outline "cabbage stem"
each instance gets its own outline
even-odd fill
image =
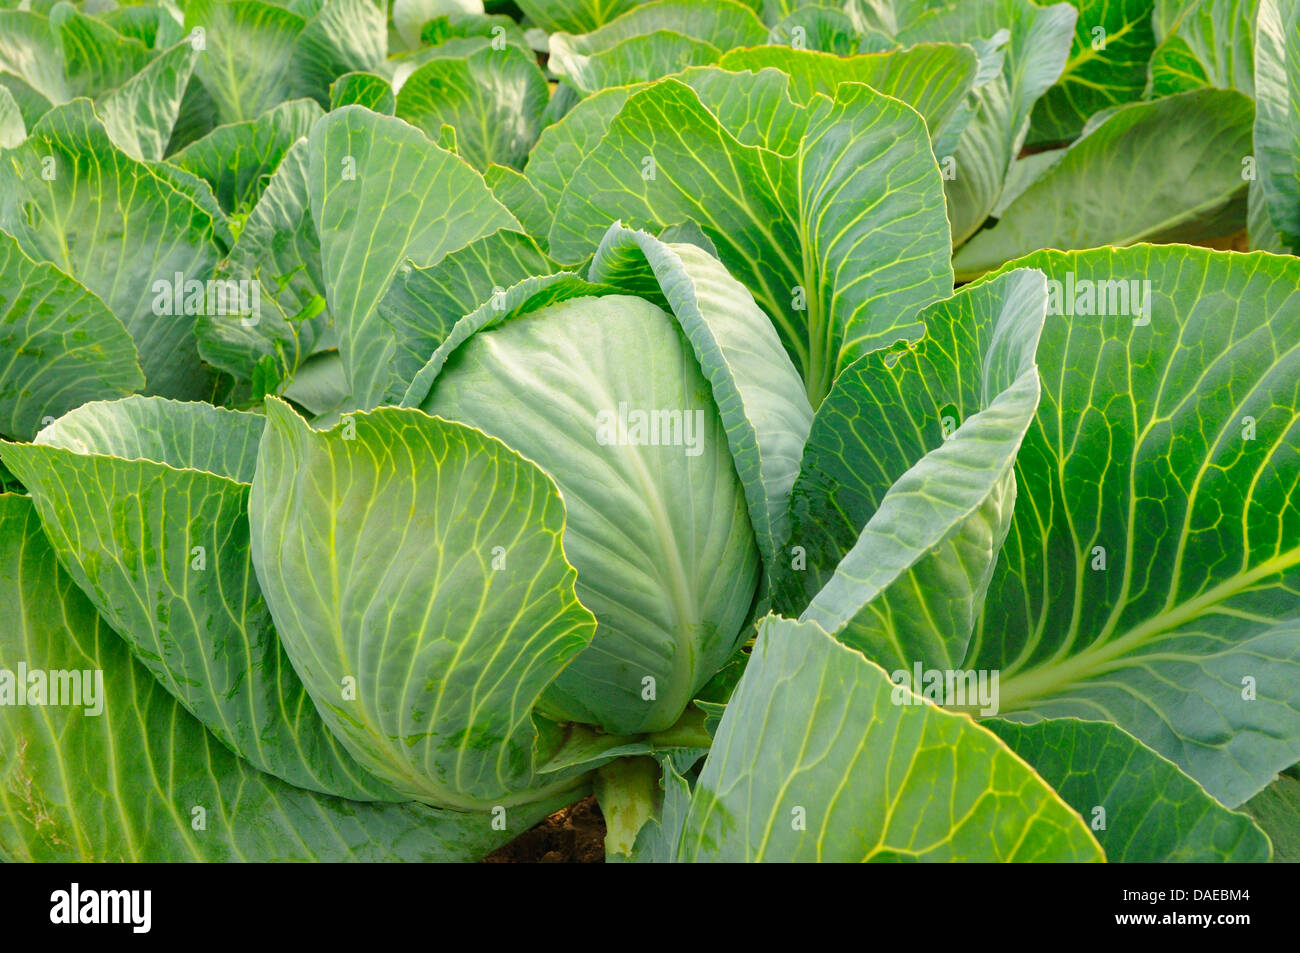
[[[631,858],[637,835],[646,822],[656,817],[660,809],[662,794],[659,787],[660,767],[656,759],[646,756],[617,759],[598,770],[594,786],[594,792],[606,824],[605,848],[607,860],[626,860]]]

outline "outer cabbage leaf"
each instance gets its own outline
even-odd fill
[[[330,113],[315,125],[309,138],[308,183],[312,216],[320,239],[322,269],[329,308],[339,329],[339,345],[355,407],[370,408],[401,393],[407,381],[395,381],[389,364],[398,345],[376,309],[406,259],[424,267],[500,228],[518,228],[518,222],[494,197],[478,173],[402,121],[352,106]]]
[[[597,146],[632,92],[634,87],[614,87],[599,92],[580,101],[560,119],[543,129],[529,155],[524,172],[528,180],[545,200],[549,211],[553,215],[573,174],[586,156]]]
[[[1227,810],[1171,763],[1113,724],[1072,719],[1051,719],[1027,725],[996,719],[983,722],[1020,756],[1076,810],[1093,831],[1110,862],[1138,863],[1261,862],[1270,859],[1269,841],[1247,815]]]
[[[540,130],[540,120],[550,92],[533,54],[508,44],[499,50],[487,45],[464,57],[435,57],[415,70],[406,80],[396,98],[396,115],[422,130],[434,140],[445,123],[457,130],[457,154],[482,172],[493,162],[516,168],[522,167]]]
[[[1039,252],[1015,264],[1042,269],[1049,277],[1050,316],[1037,355],[1043,387],[1043,402],[1015,465],[1020,498],[966,663],[969,668],[1001,670],[1001,711],[1018,719],[1071,716],[1112,721],[1176,764],[1227,806],[1239,805],[1300,757],[1300,504],[1296,481],[1300,418],[1300,265],[1293,257],[1219,252],[1183,246],[1138,246],[1073,253]]]
[[[495,164],[489,165],[484,175],[485,181],[499,202],[508,209],[519,221],[523,229],[539,246],[544,248],[551,224],[552,215],[541,192],[520,172],[514,168]]]
[[[67,98],[96,97],[121,85],[147,65],[152,57],[148,48],[136,38],[124,36],[94,17],[77,9],[70,3],[57,3],[50,9],[49,24],[57,37],[63,53],[62,61],[67,79]]]
[[[293,96],[293,60],[296,42],[307,21],[285,7],[258,0],[192,0],[185,6],[185,28],[195,43],[202,46],[194,72],[215,107],[218,122],[224,124],[252,119]]]
[[[157,161],[163,158],[178,118],[186,89],[191,79],[198,54],[191,42],[184,41],[163,52],[132,78],[99,100],[95,107],[109,135],[121,149],[133,158],[148,161]]]
[[[109,629],[61,567],[47,544],[30,499],[0,494],[0,591],[5,605],[16,609],[0,633],[0,667],[13,668],[21,661],[42,671],[103,673],[102,715],[90,716],[77,709],[57,706],[0,708],[0,852],[13,861],[365,861],[388,860],[435,861],[478,859],[561,805],[556,801],[509,811],[506,831],[494,830],[491,815],[441,812],[416,804],[364,804],[306,792],[260,772],[233,755],[167,694]]]
[[[689,35],[722,51],[761,44],[766,40],[768,31],[749,5],[733,0],[654,0],[633,7],[597,29],[577,35],[567,32],[557,32],[550,37],[551,55],[589,55],[606,51],[631,38],[666,30],[683,34],[682,26],[689,23]]]
[[[564,503],[544,472],[483,432],[410,409],[387,408],[348,417],[328,433],[313,430],[284,403],[271,397],[250,502],[253,559],[261,587],[287,652],[325,722],[360,763],[404,794],[437,806],[474,811],[532,803],[581,786],[581,776],[571,771],[540,779],[534,770],[564,742],[560,730],[532,712],[542,692],[589,642],[596,622],[574,594],[575,573],[563,552]]]
[[[1060,79],[1035,105],[1028,144],[1072,139],[1081,131],[1089,118],[1101,110],[1140,99],[1147,85],[1148,64],[1156,45],[1152,22],[1153,0],[1076,0],[1079,15],[1070,52]]]
[[[960,108],[972,89],[980,65],[975,49],[969,45],[952,43],[922,43],[903,49],[845,57],[811,51],[768,46],[733,51],[724,55],[718,63],[720,69],[736,71],[776,68],[790,77],[789,94],[797,103],[809,104],[817,93],[833,98],[839,85],[846,82],[861,83],[908,104],[924,118],[932,136],[937,138],[959,121]],[[735,129],[720,116],[728,128]]]
[[[224,211],[231,214],[252,209],[289,149],[300,139],[307,137],[314,123],[325,114],[313,100],[301,99],[282,103],[253,120],[219,127],[170,157],[169,162],[204,179],[211,186],[214,195]]]
[[[587,54],[576,53],[567,43],[563,34],[557,34],[552,40],[554,53],[548,62],[552,69],[564,78],[566,85],[584,95],[612,87],[652,81],[690,67],[715,63],[723,52],[711,43],[671,30],[660,29],[650,33],[629,36],[610,48]]]
[[[202,283],[211,277],[221,254],[214,214],[179,184],[160,176],[163,168],[136,161],[112,143],[87,100],[81,99],[49,111],[32,129],[28,139],[2,156],[10,182],[0,194],[0,227],[14,236],[28,256],[52,262],[99,296],[125,326],[135,342],[150,393],[191,399],[207,394],[208,374],[201,366],[194,338],[195,315],[173,308],[176,276]],[[155,283],[164,282],[161,294]]]
[[[296,38],[290,76],[291,96],[314,98],[322,107],[329,107],[331,86],[340,76],[359,71],[377,71],[385,68],[388,42],[387,15],[383,5],[370,0],[326,0]]]
[[[31,261],[10,236],[0,231],[0,433],[16,439],[33,437],[44,423],[87,401],[126,395],[145,386],[132,339],[122,325],[97,296],[51,264]]]
[[[260,416],[194,404],[138,397],[84,406],[43,429],[35,444],[0,444],[0,454],[29,489],[51,545],[70,574],[149,672],[216,736],[254,766],[299,787],[358,800],[402,800],[355,765],[324,726],[281,647],[250,562],[247,500],[263,421]]]
[[[1255,156],[1258,166],[1258,204],[1268,232],[1276,232],[1279,250],[1300,248],[1300,4],[1294,0],[1260,0],[1255,67],[1256,113],[1254,132]],[[1252,237],[1260,230],[1252,227]]]
[[[52,104],[64,103],[73,97],[65,74],[65,62],[62,48],[47,18],[29,10],[0,10],[0,69],[18,79],[34,93]]]
[[[794,510],[801,518],[790,544],[805,543],[822,564],[790,574],[808,590],[818,586],[840,551],[840,545],[820,546],[802,534],[852,534],[874,502],[872,486],[889,486],[850,548],[801,615],[892,671],[926,668],[955,669],[962,660],[1012,514],[1016,493],[1012,467],[1038,405],[1039,385],[1034,357],[1048,303],[1043,275],[1025,269],[926,309],[927,336],[914,346],[869,355],[842,373],[819,415],[801,470]]]
[[[367,72],[350,72],[338,78],[330,87],[330,102],[329,107],[331,111],[350,105],[359,105],[378,113],[386,115],[393,115],[396,108],[396,99],[394,90],[389,80],[383,76]]]
[[[998,738],[966,717],[923,704],[915,695],[895,703],[898,691],[881,669],[813,624],[768,617],[761,625],[752,658],[728,707],[693,793],[678,855],[680,860],[755,861],[1102,861],[1102,850],[1075,812]]]
[[[953,173],[946,183],[953,247],[959,247],[980,227],[996,205],[1011,164],[1019,154],[1028,133],[1031,114],[1037,100],[1061,78],[1073,39],[1078,10],[1066,2],[1041,7],[1026,0],[964,0],[916,15],[917,9],[908,10],[909,19],[896,38],[908,44],[926,41],[970,42],[985,50],[980,57],[998,72],[978,84],[974,94],[973,113],[952,153]]]
[[[450,333],[459,320],[526,278],[560,271],[531,238],[518,232],[503,229],[473,242],[426,268],[408,265],[400,269],[389,291],[379,305],[379,312],[394,332],[397,343],[394,366],[398,379],[412,380]]]
[[[645,0],[520,0],[519,7],[533,23],[549,33],[564,31],[575,33],[584,33],[592,31],[639,5]]]
[[[1253,39],[1260,0],[1155,0],[1153,22],[1157,45],[1149,63],[1150,91],[1157,96],[1204,87],[1235,89],[1249,96],[1254,96],[1253,67]]]
[[[1254,109],[1248,97],[1231,90],[1205,89],[1117,108],[1094,126],[1003,210],[997,225],[974,236],[953,258],[958,279],[969,279],[1040,248],[1072,249],[1140,242],[1201,241],[1233,234],[1246,225],[1247,184],[1242,164],[1250,154]]]
[[[218,268],[220,279],[258,282],[258,315],[206,315],[200,318],[196,333],[203,360],[246,381],[269,362],[278,380],[290,380],[322,342],[332,320],[325,302],[326,285],[322,267],[319,238],[310,211],[307,140],[301,138],[286,151],[246,221],[230,253]]]
[[[676,80],[665,80],[631,95],[601,142],[574,174],[560,202],[548,247],[557,259],[575,261],[591,251],[613,219],[656,230],[690,219],[700,224],[730,272],[746,286],[774,322],[786,348],[803,375],[813,406],[820,402],[837,371],[862,353],[916,330],[915,310],[946,294],[952,285],[946,248],[947,223],[940,179],[923,121],[910,107],[857,83],[840,84],[834,102],[820,98],[810,107],[799,149],[791,156],[741,143],[701,102],[694,90]]]

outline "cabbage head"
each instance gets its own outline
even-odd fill
[[[573,786],[608,755],[658,751],[691,724],[697,746],[708,746],[693,700],[737,653],[768,596],[767,576],[812,413],[801,380],[770,323],[747,292],[708,251],[614,226],[587,271],[532,277],[496,294],[457,324],[412,382],[401,406],[347,414],[326,430],[313,429],[284,402],[271,399],[250,501],[253,561],[277,631],[326,724],[361,766],[403,795],[439,807],[472,811],[533,800]]]

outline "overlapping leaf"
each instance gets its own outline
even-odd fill
[[[609,49],[630,38],[664,30],[687,33],[694,38],[708,43],[722,51],[759,45],[766,39],[767,31],[750,6],[737,0],[703,0],[699,2],[684,0],[654,0],[635,6],[599,28],[576,36],[571,32],[557,32],[550,39],[550,49],[553,56],[565,51],[578,55],[589,55]]]
[[[763,44],[768,32],[751,8],[734,0],[706,0],[697,3],[684,0],[655,0],[636,6],[597,30],[576,36],[562,31],[549,37],[550,67],[573,87],[587,94],[606,88],[653,80],[679,71],[687,67],[715,62],[726,50]]]
[[[531,237],[541,248],[545,248],[552,219],[551,212],[542,193],[527,177],[514,168],[493,163],[487,167],[484,178],[496,199],[516,217],[525,233]]]
[[[175,701],[127,650],[56,561],[28,498],[0,494],[0,592],[13,613],[0,634],[0,668],[78,674],[91,686],[100,715],[69,706],[9,707],[0,708],[0,852],[9,860],[56,861],[300,861],[389,860],[440,861],[475,859],[521,832],[558,805],[556,801],[509,811],[505,831],[495,829],[488,814],[454,814],[414,804],[364,804],[310,793],[259,772],[229,752]],[[95,688],[96,673],[102,673],[102,694]]]
[[[833,99],[838,85],[846,82],[861,83],[904,102],[921,114],[934,138],[950,132],[958,113],[976,78],[979,62],[974,48],[966,44],[944,43],[921,43],[907,48],[859,56],[839,57],[817,52],[767,46],[729,52],[717,63],[720,69],[732,71],[777,69],[790,77],[788,92],[793,101],[809,105],[817,92]],[[735,132],[733,127],[720,112],[718,117]]]
[[[559,270],[527,235],[508,230],[502,230],[477,240],[450,254],[428,268],[410,266],[400,269],[390,290],[379,305],[379,313],[394,331],[397,347],[394,362],[395,375],[410,382],[448,336],[458,321],[509,288],[530,277],[548,274]]]
[[[1010,167],[1027,137],[1031,114],[1037,100],[1060,79],[1073,40],[1077,9],[1064,2],[1041,7],[1026,0],[965,0],[916,15],[915,9],[896,37],[904,43],[939,41],[977,43],[982,50],[981,59],[997,69],[993,77],[979,84],[974,95],[974,111],[952,153],[953,175],[946,181],[953,246],[958,248],[980,227],[996,205]]]
[[[572,33],[586,33],[594,30],[616,18],[621,14],[633,9],[645,0],[521,0],[519,6],[532,22],[549,33],[564,31]]]
[[[396,98],[391,83],[384,77],[373,73],[363,72],[351,72],[340,77],[331,85],[330,110],[338,109],[347,105],[359,105],[381,114],[393,115],[396,107]]]
[[[1271,858],[1268,840],[1247,815],[1226,810],[1176,767],[1113,724],[1072,719],[1054,719],[1024,725],[993,718],[983,723],[1019,755],[1081,815],[1105,850],[1107,861],[1131,863],[1261,862]]]
[[[311,99],[288,101],[268,111],[256,119],[220,127],[170,157],[168,161],[204,179],[211,186],[214,196],[226,213],[251,210],[287,152],[298,140],[307,136],[314,124],[324,113]]]
[[[555,50],[552,68],[564,78],[568,86],[586,95],[608,88],[652,81],[660,77],[677,73],[689,67],[716,63],[723,51],[707,41],[670,30],[657,30],[651,33],[633,34],[607,49],[589,54],[577,54],[566,42],[563,34],[557,34],[552,40]]]
[[[719,726],[714,744],[694,790],[678,856],[686,861],[1102,861],[1102,850],[1074,811],[997,738],[962,715],[945,712],[894,686],[880,668],[829,636],[815,624],[770,617],[762,623],[751,660]]]
[[[0,455],[30,490],[50,543],[69,573],[152,675],[213,733],[254,766],[299,787],[358,800],[401,800],[353,764],[319,719],[281,647],[251,568],[246,508],[262,421],[258,416],[152,398],[130,398],[124,401],[88,404],[42,431],[35,444],[0,444]]]
[[[421,133],[399,120],[378,115],[360,107],[347,107],[329,114],[314,126],[309,142],[308,181],[312,217],[320,240],[322,267],[328,305],[339,328],[340,351],[356,407],[369,408],[400,392],[408,381],[394,382],[389,365],[398,345],[375,309],[405,260],[424,266],[500,228],[518,228],[518,222],[492,195],[481,177],[454,155],[432,144]]]
[[[258,0],[193,0],[185,6],[185,26],[195,44],[201,48],[194,72],[215,105],[218,123],[225,124],[252,119],[294,95],[292,65],[296,41],[305,26],[304,19],[287,8]]]
[[[1069,56],[1059,81],[1035,104],[1028,144],[1066,140],[1076,137],[1091,116],[1104,109],[1140,99],[1147,85],[1148,63],[1155,48],[1153,25],[1153,0],[1077,0],[1079,15]]]
[[[372,71],[383,68],[388,50],[388,29],[385,6],[370,0],[325,0],[296,37],[290,77],[291,95],[314,98],[322,107],[329,106],[329,88],[341,75],[359,71]]]
[[[89,100],[81,99],[50,111],[34,126],[28,139],[2,156],[9,184],[0,194],[0,228],[12,234],[29,257],[52,262],[99,296],[128,330],[135,342],[150,393],[191,399],[206,394],[208,375],[200,364],[194,338],[195,313],[184,304],[195,299],[185,282],[203,283],[210,279],[221,254],[214,217],[190,193],[115,147],[95,115]]]
[[[1292,0],[1260,0],[1255,68],[1255,83],[1257,110],[1254,130],[1255,158],[1258,164],[1258,182],[1260,211],[1269,221],[1269,230],[1278,234],[1281,244],[1292,249],[1300,248],[1300,4]]]
[[[47,18],[29,10],[0,10],[0,68],[15,77],[49,103],[64,103],[73,97],[65,73],[63,50]]]
[[[180,112],[186,88],[191,79],[198,54],[191,42],[186,41],[177,44],[160,55],[134,76],[100,100],[96,107],[109,135],[120,148],[133,158],[148,161],[157,161],[163,158]]]
[[[50,9],[49,24],[56,35],[62,52],[62,61],[67,81],[67,99],[79,97],[96,97],[121,85],[147,65],[152,55],[144,44],[133,38],[123,36],[101,21],[77,9],[71,3],[57,3]]]
[[[256,368],[270,366],[279,380],[288,380],[311,355],[331,323],[325,304],[326,285],[321,262],[319,238],[310,211],[307,140],[301,139],[287,150],[244,224],[237,242],[218,269],[221,280],[257,282],[257,315],[204,315],[195,330],[202,359],[243,379],[251,378]]]
[[[321,716],[359,762],[407,796],[440,806],[472,811],[534,802],[582,783],[569,772],[538,781],[534,768],[563,742],[556,728],[532,715],[539,695],[590,640],[595,621],[574,595],[574,572],[563,552],[564,505],[547,475],[503,444],[470,427],[430,417],[417,410],[389,408],[352,416],[329,432],[312,431],[285,403],[271,399],[250,504],[254,564],[279,634]]]
[[[1300,267],[1293,258],[1225,253],[1180,246],[1141,246],[1074,253],[1042,252],[1016,262],[1047,273],[1051,311],[1037,355],[1044,391],[1038,414],[1017,460],[1018,504],[966,665],[1002,671],[1001,710],[1018,718],[1072,716],[1112,721],[1178,765],[1227,806],[1239,805],[1300,757],[1300,519],[1296,457],[1300,419]]]
[[[794,155],[786,156],[738,141],[682,82],[666,80],[631,95],[602,140],[574,174],[560,203],[550,237],[550,252],[560,260],[577,260],[592,250],[610,222],[617,219],[656,230],[689,219],[700,224],[731,273],[742,281],[774,322],[816,405],[826,393],[836,372],[859,355],[915,329],[915,310],[947,293],[952,284],[948,256],[942,253],[947,226],[940,180],[923,122],[912,109],[861,84],[841,84],[833,102],[821,98],[809,108],[806,130]],[[903,219],[909,224],[902,234],[894,226]]]
[[[1046,286],[1039,272],[1018,271],[924,310],[927,335],[913,346],[870,354],[844,371],[818,413],[792,500],[796,522],[785,553],[787,607],[892,671],[924,667],[954,670],[961,662],[1010,521],[1016,497],[1012,466],[1038,404],[1039,385],[1033,356],[1047,308]]]
[[[531,53],[508,44],[499,50],[487,45],[465,57],[436,57],[416,69],[405,81],[396,97],[396,115],[422,130],[433,140],[444,123],[457,131],[457,154],[482,172],[493,162],[516,168],[521,167],[540,130],[540,117],[549,97],[546,80]]]
[[[96,295],[49,263],[36,263],[26,256],[11,237],[0,231],[0,433],[16,439],[33,437],[43,424],[88,401],[126,395],[145,386],[133,342],[123,326]]]
[[[1254,110],[1249,99],[1236,91],[1207,89],[1119,107],[1087,132],[1002,211],[997,225],[974,236],[953,258],[958,279],[968,279],[1040,248],[1073,249],[1140,242],[1202,241],[1233,234],[1246,226],[1246,165],[1249,161]]]
[[[1151,92],[1157,96],[1204,87],[1235,89],[1247,95],[1254,95],[1253,67],[1253,43],[1257,13],[1261,0],[1156,0],[1152,20],[1157,43],[1149,65]]]

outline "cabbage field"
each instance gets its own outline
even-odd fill
[[[514,0],[0,0],[0,861],[1299,861],[1300,830],[1300,0]]]

